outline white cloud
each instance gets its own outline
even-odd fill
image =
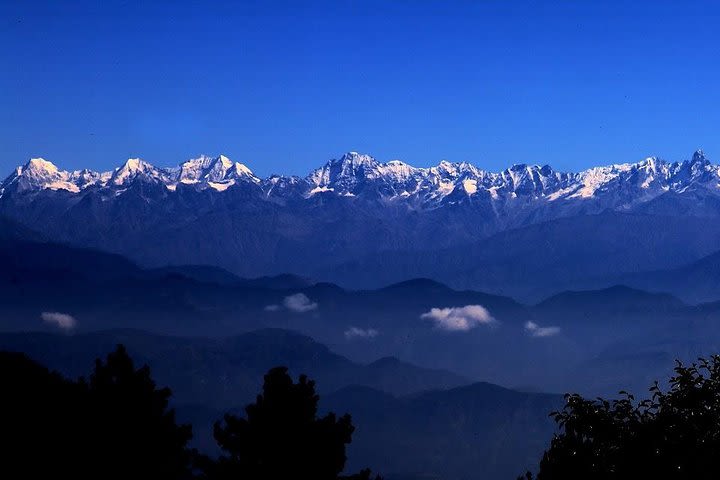
[[[376,337],[379,333],[379,331],[373,328],[363,329],[356,327],[349,327],[344,333],[347,340],[358,338],[366,339],[370,339]]]
[[[46,323],[51,324],[63,330],[68,331],[73,329],[76,327],[77,323],[76,319],[71,315],[57,312],[41,312],[41,319]]]
[[[541,327],[536,323],[531,321],[527,321],[525,325],[525,329],[531,336],[536,337],[550,337],[559,334],[561,330],[560,327],[555,326],[547,327]]]
[[[284,307],[291,311],[298,313],[302,313],[318,309],[318,304],[310,300],[305,294],[301,293],[297,293],[284,298],[283,303]]]
[[[271,304],[273,305],[268,305],[264,307],[264,310],[269,312],[273,312],[278,311],[281,309],[281,306],[276,304]]]
[[[428,312],[422,314],[419,318],[432,320],[437,328],[450,331],[467,331],[479,325],[490,325],[498,323],[486,309],[480,305],[468,305],[462,307],[440,308],[433,308]]]

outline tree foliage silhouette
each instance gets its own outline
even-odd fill
[[[17,478],[40,478],[61,472],[74,476],[79,476],[78,456],[78,439],[82,439],[82,434],[76,430],[80,412],[82,396],[78,384],[68,381],[20,353],[0,352],[0,446],[1,468],[3,478],[9,472],[16,472]]]
[[[0,380],[2,387],[0,398],[0,472],[18,472],[14,478],[37,478],[60,477],[80,480],[101,478],[106,479],[150,478],[161,480],[182,480],[192,478],[194,473],[212,479],[227,479],[277,480],[289,478],[311,478],[315,480],[371,480],[370,469],[348,477],[340,477],[346,462],[346,445],[350,443],[354,429],[349,414],[338,418],[333,412],[318,418],[318,399],[314,382],[303,376],[295,384],[284,367],[272,369],[265,377],[263,391],[255,403],[246,407],[247,419],[226,415],[223,423],[215,423],[215,436],[219,445],[228,455],[216,460],[201,456],[187,446],[192,434],[190,425],[177,425],[173,409],[169,409],[170,389],[157,387],[147,366],[137,368],[123,346],[119,346],[103,360],[98,359],[91,376],[72,382],[18,353],[0,352]]]
[[[81,479],[99,478],[112,479],[147,478],[172,480],[190,478],[193,452],[186,447],[191,435],[191,427],[176,424],[173,411],[168,409],[170,389],[157,389],[146,366],[136,370],[124,347],[120,346],[103,361],[97,360],[94,371],[88,380],[70,381],[31,360],[23,354],[0,352],[0,379],[3,388],[0,397],[0,448],[3,474],[16,471],[16,478],[36,478],[57,477]]]
[[[297,478],[319,480],[337,480],[346,463],[346,446],[350,443],[354,429],[349,414],[338,418],[333,412],[321,417],[317,416],[319,398],[315,390],[315,382],[302,375],[295,384],[284,366],[269,370],[265,376],[262,394],[258,395],[256,402],[245,407],[246,419],[229,414],[224,416],[224,422],[216,422],[214,431],[217,444],[226,452],[208,472],[212,479],[237,479],[270,480]],[[370,470],[365,470],[349,478],[359,480],[370,478]]]
[[[177,425],[174,411],[168,408],[171,392],[170,388],[158,388],[152,379],[148,365],[137,369],[124,348],[121,344],[116,350],[108,355],[106,361],[96,360],[95,369],[87,382],[80,381],[85,386],[88,396],[88,409],[87,413],[89,438],[102,439],[102,442],[92,442],[91,455],[95,462],[102,465],[114,465],[112,475],[116,478],[131,478],[141,471],[146,478],[165,479],[189,478],[193,456],[187,445],[192,436],[191,425]]]
[[[537,480],[593,479],[629,479],[652,478],[679,479],[717,479],[720,475],[720,356],[712,356],[687,366],[677,363],[667,391],[662,391],[657,382],[650,388],[651,398],[639,402],[629,393],[621,392],[622,398],[610,401],[602,399],[588,400],[576,394],[566,396],[566,404],[563,410],[552,414],[562,431],[553,438],[540,464]]]

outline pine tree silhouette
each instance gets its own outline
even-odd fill
[[[142,471],[145,478],[162,479],[181,479],[190,477],[193,453],[186,447],[193,434],[190,425],[177,425],[174,411],[168,408],[171,392],[169,388],[157,388],[151,377],[148,365],[136,369],[124,346],[119,345],[116,350],[108,355],[106,361],[97,360],[94,371],[87,382],[83,382],[88,394],[87,428],[89,437],[101,440],[91,445],[90,454],[94,464],[99,465],[101,469],[113,464],[113,471],[99,476],[109,475],[114,478],[132,478]]]
[[[315,383],[303,375],[295,384],[285,367],[276,367],[265,375],[262,395],[258,395],[256,402],[246,407],[246,418],[240,418],[229,414],[224,416],[224,424],[218,421],[215,426],[215,437],[218,444],[226,453],[208,472],[210,479],[241,479],[266,480],[289,479],[337,480],[346,463],[346,446],[350,443],[354,429],[349,414],[338,418],[333,412],[321,417],[317,416],[319,398],[315,391]],[[361,480],[370,479],[370,470],[366,470],[349,478]]]

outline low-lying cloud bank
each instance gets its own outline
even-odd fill
[[[430,320],[434,323],[436,328],[449,331],[468,331],[480,325],[495,325],[497,322],[487,309],[480,305],[467,305],[462,307],[438,308],[433,308],[420,316],[421,319]]]
[[[283,304],[287,309],[295,312],[302,313],[318,309],[318,304],[310,300],[305,294],[301,293],[296,294],[284,297]]]
[[[279,311],[283,308],[296,313],[303,313],[315,310],[319,307],[316,302],[312,302],[305,294],[301,293],[296,294],[290,295],[284,298],[281,305],[274,304],[264,307],[264,310],[272,312]]]
[[[525,329],[531,336],[536,337],[549,337],[554,336],[559,334],[561,330],[560,327],[555,326],[545,327],[541,327],[536,323],[531,321],[527,321],[525,325]]]
[[[344,333],[345,338],[350,340],[358,338],[361,339],[370,339],[374,338],[379,335],[379,331],[372,328],[364,329],[356,327],[349,327]]]
[[[41,318],[43,322],[53,325],[63,330],[68,331],[72,330],[76,327],[77,323],[76,319],[72,316],[68,314],[57,312],[41,312]]]

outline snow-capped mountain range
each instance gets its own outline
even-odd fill
[[[361,196],[392,202],[405,202],[416,207],[433,207],[465,200],[516,202],[520,199],[534,203],[579,200],[620,194],[618,207],[642,203],[667,192],[681,193],[689,188],[698,187],[720,194],[720,166],[712,164],[701,151],[696,151],[690,160],[671,162],[652,157],[636,163],[626,163],[592,168],[579,172],[559,172],[548,166],[517,164],[500,172],[489,172],[469,163],[452,163],[444,161],[430,168],[418,168],[398,160],[382,163],[368,155],[350,152],[328,162],[304,178],[276,176],[260,179],[244,164],[232,161],[224,155],[213,157],[204,156],[186,161],[174,168],[161,168],[137,158],[128,160],[121,166],[110,172],[96,172],[88,170],[64,171],[43,158],[36,158],[17,168],[2,184],[0,192],[26,192],[50,190],[80,194],[87,190],[112,189],[118,194],[132,182],[136,180],[164,185],[168,191],[175,191],[180,185],[198,190],[209,189],[222,192],[234,186],[251,185],[259,187],[267,197],[282,196],[291,192],[308,199],[319,194],[348,197]]]
[[[17,191],[45,190],[63,190],[73,193],[78,193],[89,188],[121,188],[136,179],[146,181],[161,183],[173,191],[179,183],[191,185],[196,185],[200,188],[212,188],[219,191],[224,190],[238,181],[260,182],[245,165],[231,161],[224,155],[215,158],[204,156],[189,160],[174,168],[158,168],[139,158],[128,159],[123,165],[110,172],[95,172],[86,169],[72,172],[61,170],[51,162],[41,158],[33,158],[23,166],[18,166],[13,174],[2,183],[3,190],[17,185]]]
[[[422,169],[397,160],[385,162],[351,151],[304,176],[257,177],[249,168],[224,156],[195,158],[172,168],[161,168],[136,158],[109,172],[63,171],[44,159],[34,159],[14,171],[0,186],[0,215],[51,240],[120,253],[146,266],[177,265],[216,265],[246,277],[291,273],[354,287],[374,287],[415,277],[428,277],[456,286],[519,296],[541,294],[577,287],[586,279],[621,278],[632,273],[681,267],[720,250],[720,169],[698,150],[687,161],[669,162],[657,158],[593,168],[580,172],[559,172],[548,166],[518,164],[500,172],[488,172],[468,163],[444,162]]]

